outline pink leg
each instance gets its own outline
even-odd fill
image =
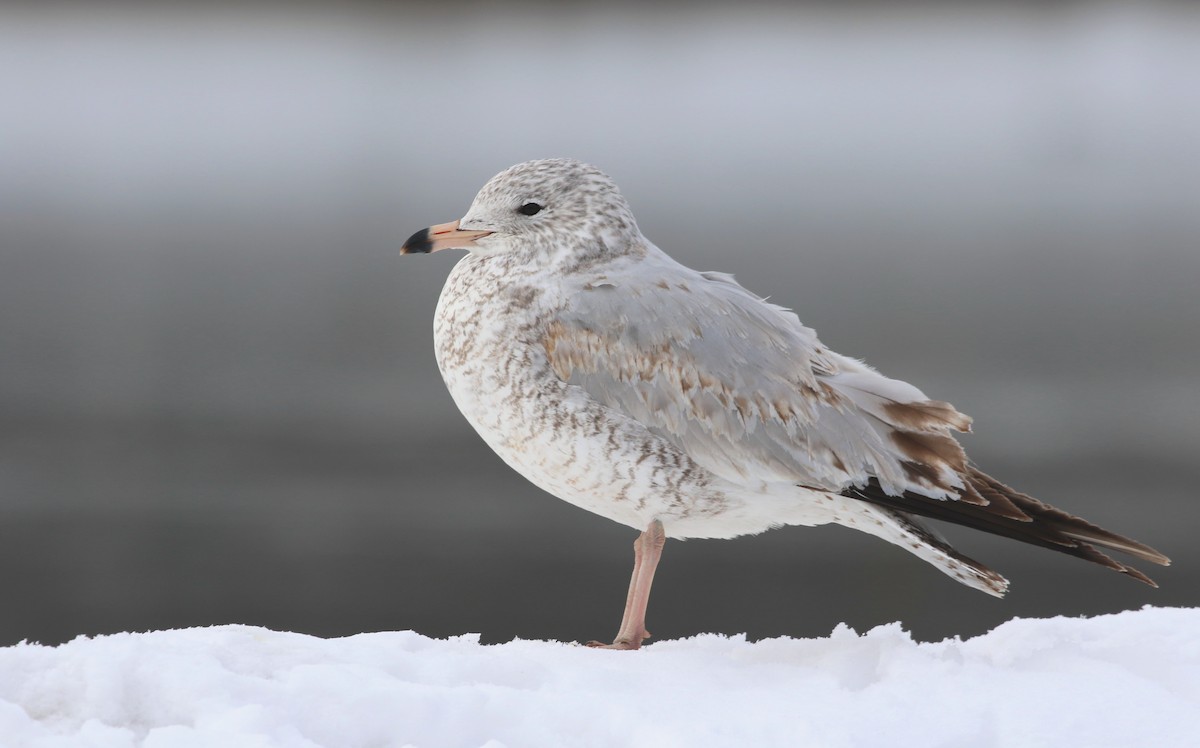
[[[596,641],[587,642],[590,647],[628,650],[638,649],[644,640],[651,635],[645,628],[645,619],[652,582],[666,539],[661,521],[655,520],[649,526],[646,531],[640,534],[634,545],[635,558],[626,605],[620,629],[612,644],[606,644]]]

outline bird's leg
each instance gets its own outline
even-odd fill
[[[655,519],[645,531],[640,534],[634,545],[635,560],[626,605],[620,629],[612,644],[606,644],[596,641],[587,642],[590,647],[629,650],[640,648],[643,640],[651,635],[645,628],[645,618],[648,606],[648,599],[656,568],[659,562],[666,539],[662,523]]]
[[[639,575],[642,569],[645,552],[646,532],[642,532],[635,540],[633,546],[635,556],[633,569],[627,594],[627,598],[617,639],[630,628],[630,623],[639,593]],[[645,605],[643,605],[643,624],[644,620]]]

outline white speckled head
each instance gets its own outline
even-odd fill
[[[546,159],[520,163],[498,174],[486,183],[459,224],[461,230],[490,231],[490,235],[476,241],[472,251],[483,254],[517,252],[528,255],[532,262],[576,261],[623,254],[641,246],[643,240],[628,204],[611,178],[594,166],[572,159]]]

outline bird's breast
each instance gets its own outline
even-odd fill
[[[540,341],[542,291],[534,284],[512,276],[490,262],[469,256],[455,266],[441,294],[435,318],[435,346],[438,365],[450,393],[465,417],[495,451],[505,458],[545,448],[545,435],[553,429],[554,412],[548,404],[554,402],[563,384],[552,372]]]
[[[449,391],[461,412],[487,443],[512,468],[543,489],[564,500],[641,530],[652,519],[720,511],[725,498],[711,485],[712,477],[676,448],[624,414],[604,406],[561,379],[551,367],[543,340],[554,305],[535,284],[498,276],[490,267],[468,258],[455,267],[440,297],[435,320],[435,341],[438,364]]]

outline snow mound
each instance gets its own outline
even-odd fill
[[[576,645],[530,641],[483,646],[474,635],[436,641],[411,632],[375,633],[330,640],[245,626],[229,626],[76,639],[57,648],[25,643],[0,650],[0,746],[15,747],[191,748],[245,746],[512,746],[1055,746],[1200,746],[1200,609],[1148,608],[1090,619],[1013,620],[978,638],[918,644],[896,623],[860,635],[843,626],[820,640],[773,639],[756,642],[714,635],[657,643],[637,653],[592,650]]]

